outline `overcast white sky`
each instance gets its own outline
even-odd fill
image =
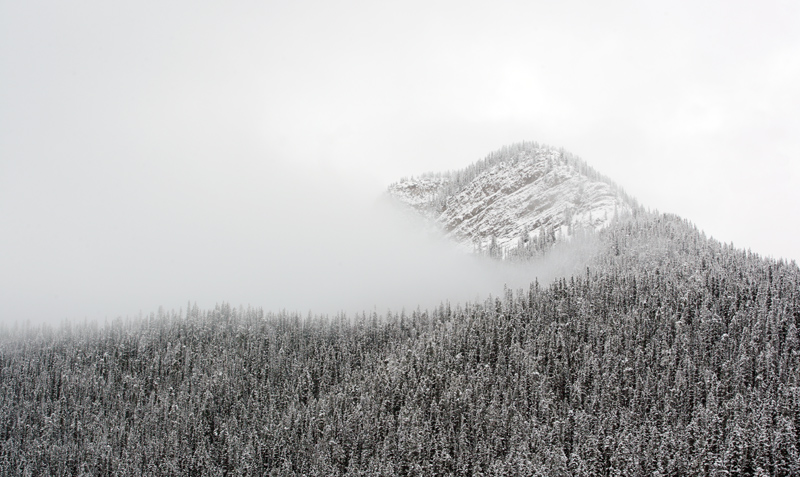
[[[386,185],[402,176],[463,167],[505,144],[531,139],[570,150],[616,181],[646,206],[687,217],[713,237],[770,256],[800,259],[800,163],[800,3],[794,1],[578,2],[390,2],[0,1],[0,319],[12,320],[118,316],[196,301],[204,307],[219,301],[304,310],[351,306],[347,294],[359,288],[358,306],[390,289],[441,291],[434,285],[448,280],[433,270],[457,268],[432,247],[422,252],[423,262],[414,259],[405,237],[370,206]],[[470,292],[483,286],[475,281],[460,287]]]

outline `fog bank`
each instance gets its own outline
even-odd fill
[[[253,154],[246,149],[220,154],[217,147],[205,152],[200,147],[184,160],[140,162],[139,170],[120,174],[103,170],[101,166],[78,161],[75,168],[59,171],[36,171],[48,193],[40,198],[35,190],[21,191],[16,200],[26,201],[27,215],[6,209],[5,221],[12,227],[0,239],[1,248],[16,252],[5,256],[7,273],[0,275],[0,315],[5,323],[115,318],[149,313],[161,307],[177,310],[192,302],[205,309],[221,302],[279,310],[328,314],[427,308],[445,301],[462,302],[501,293],[504,285],[524,288],[539,275],[545,281],[550,270],[505,265],[461,252],[410,211],[393,202],[370,177],[322,167],[302,167],[293,162]]]

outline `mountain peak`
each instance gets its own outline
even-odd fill
[[[411,207],[441,227],[461,248],[502,257],[513,253],[526,255],[541,250],[559,238],[567,239],[582,231],[603,229],[617,215],[631,213],[638,205],[619,186],[587,165],[583,160],[565,151],[533,142],[524,142],[503,148],[462,170],[427,174],[417,178],[406,178],[389,186],[389,193],[399,201]]]

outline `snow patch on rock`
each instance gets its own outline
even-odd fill
[[[478,251],[485,250],[494,242],[504,253],[549,233],[562,240],[567,240],[581,230],[599,230],[608,225],[616,215],[631,212],[637,205],[617,185],[588,167],[582,160],[563,151],[533,143],[524,143],[500,151],[465,170],[403,180],[388,187],[390,195],[436,223],[462,248]]]

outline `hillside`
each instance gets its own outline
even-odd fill
[[[644,211],[604,178],[569,160],[551,170],[572,170],[571,177],[560,182],[592,188],[591,201],[557,200],[543,209],[566,243],[582,235],[567,228],[589,229],[594,251],[579,272],[474,303],[443,303],[435,309],[331,317],[268,312],[221,305],[205,312],[196,307],[98,326],[90,324],[1,331],[0,338],[0,475],[523,475],[527,476],[668,475],[800,475],[800,268],[793,262],[769,259],[714,241],[680,217]],[[466,194],[478,180],[483,186],[525,164],[551,175],[543,158],[552,153],[513,152],[461,172],[415,180],[428,185],[427,194],[406,186],[410,203],[437,222],[464,197],[486,198],[484,217],[490,217],[491,206],[536,182],[480,194]],[[594,213],[612,203],[631,212],[597,220]],[[480,220],[451,229],[475,234],[482,238]],[[563,221],[566,203],[575,208],[569,220]]]
[[[800,271],[796,265],[767,259],[708,240],[690,224],[671,216],[640,215],[608,226],[602,233],[606,247],[585,273],[479,303],[445,304],[433,310],[349,318],[304,317],[221,306],[114,323],[104,328],[72,326],[5,332],[0,345],[0,440],[0,473],[7,475],[177,475],[608,475],[798,475],[800,431]]]

